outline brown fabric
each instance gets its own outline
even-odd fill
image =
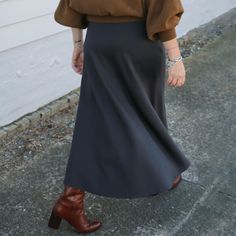
[[[104,22],[122,22],[127,21],[140,20],[144,18],[143,5],[143,0],[72,0],[60,0],[55,12],[54,17],[55,21],[63,25],[83,29],[87,28],[89,21]],[[184,11],[184,9],[181,0],[145,0],[147,9],[146,24],[147,35],[150,40],[160,39],[162,41],[167,41],[176,37],[176,26],[179,22]]]

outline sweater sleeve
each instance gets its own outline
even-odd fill
[[[87,17],[85,14],[82,14],[70,7],[70,0],[60,0],[60,1],[54,13],[54,18],[56,22],[62,25],[71,27],[75,28],[79,28],[83,29],[87,28],[88,24]]]
[[[176,30],[175,28],[178,24],[184,11],[183,4],[182,6],[181,0],[147,0],[147,23],[146,21],[147,34],[149,39],[155,41],[153,40],[160,39],[162,42],[167,41],[176,38]]]

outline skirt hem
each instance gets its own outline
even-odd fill
[[[141,198],[150,197],[156,197],[152,195],[154,194],[157,195],[167,192],[171,189],[173,182],[177,177],[177,176],[181,174],[189,168],[190,164],[190,162],[189,161],[188,165],[183,168],[179,169],[178,174],[174,176],[174,178],[168,183],[168,187],[165,188],[161,191],[157,191],[144,194],[130,195],[119,195],[104,193],[99,193],[95,191],[88,189],[90,188],[85,187],[81,187],[77,185],[68,183],[64,179],[64,182],[63,183],[68,186],[75,188],[78,188],[85,191],[99,196],[113,198],[122,199],[126,198],[127,199]]]

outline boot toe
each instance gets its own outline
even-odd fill
[[[95,220],[90,224],[90,228],[95,230],[101,227],[102,225],[102,223],[100,221],[96,220]]]

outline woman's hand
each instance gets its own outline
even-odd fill
[[[182,86],[185,82],[185,78],[186,74],[185,69],[183,62],[184,61],[179,61],[174,64],[174,65],[169,68],[168,69],[168,76],[167,83],[169,86],[178,87]]]
[[[82,74],[83,72],[84,55],[83,50],[83,41],[80,42],[75,44],[74,43],[74,48],[72,58],[72,67],[75,72],[79,74]]]
[[[175,64],[168,68],[167,69],[168,73],[168,77],[167,82],[169,86],[178,87],[182,86],[185,82],[185,78],[186,74],[185,69],[183,62],[184,61],[177,61]],[[177,37],[173,38],[173,39],[163,42],[163,44],[170,60],[172,60],[180,56],[181,55],[180,52],[178,42],[176,38]]]

